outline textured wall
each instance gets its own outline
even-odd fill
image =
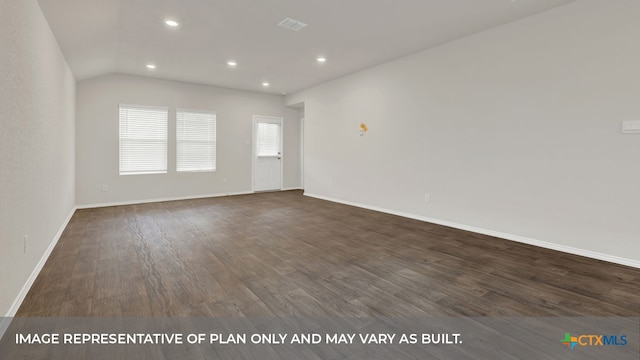
[[[305,103],[305,191],[311,194],[507,234],[589,252],[631,260],[640,265],[640,222],[637,217],[640,206],[640,164],[640,135],[622,135],[621,121],[640,119],[640,47],[636,46],[640,33],[640,2],[629,0],[611,1],[583,0],[468,37],[288,96],[287,103]],[[369,131],[363,138],[356,134],[361,122],[368,124]],[[425,194],[431,194],[431,202],[425,202]]]
[[[78,82],[77,91],[77,121],[76,125],[77,143],[77,203],[81,205],[209,195],[252,191],[252,115],[284,117],[284,188],[296,188],[300,186],[300,120],[298,111],[284,107],[282,96],[256,93],[171,81],[124,75],[108,75]],[[168,174],[119,176],[118,163],[118,107],[120,103],[169,107],[168,156]],[[176,173],[175,168],[175,108],[216,111],[217,115],[217,170],[210,173]],[[108,185],[109,192],[102,192],[102,185]]]
[[[10,314],[17,309],[11,308],[39,262],[74,207],[75,155],[75,130],[74,126],[75,108],[75,81],[64,59],[49,27],[35,0],[0,0],[3,20],[0,24],[0,268],[0,314]],[[23,241],[25,234],[29,237],[25,254]]]

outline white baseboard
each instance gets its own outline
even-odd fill
[[[4,317],[0,318],[0,340],[3,338],[6,331],[9,327],[13,318],[14,317]]]
[[[175,197],[161,198],[151,199],[135,200],[105,203],[89,204],[78,205],[76,209],[84,209],[106,207],[116,206],[131,205],[159,202],[171,201],[188,200],[206,198],[211,198],[228,196],[243,195],[252,194],[252,191],[243,191],[241,192],[233,192],[223,193],[209,194]]]
[[[436,224],[458,229],[486,235],[549,249],[590,258],[637,268],[640,268],[640,261],[591,251],[558,244],[500,232],[438,219],[426,217],[364,204],[332,198],[320,195],[312,194],[305,192],[303,195],[319,199],[376,211]]]
[[[291,187],[287,188],[284,188],[280,191],[284,191],[299,190],[303,190],[303,188],[299,187]]]
[[[27,294],[49,257],[51,253],[61,237],[61,236],[76,210],[74,206],[54,237],[38,263],[34,269],[10,308],[8,312],[5,316],[8,317],[14,317]],[[0,331],[2,328],[3,324],[0,324]]]

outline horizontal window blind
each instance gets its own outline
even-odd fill
[[[280,155],[280,125],[276,123],[259,122],[257,129],[257,156],[272,157]]]
[[[168,109],[147,107],[131,105],[120,105],[119,110],[119,175],[167,173],[167,137]]]
[[[216,114],[209,112],[178,110],[176,114],[177,163],[176,166],[178,172],[193,172],[216,171]]]

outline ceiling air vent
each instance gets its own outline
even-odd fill
[[[285,18],[285,19],[278,23],[278,25],[284,28],[295,31],[298,31],[307,26],[307,24],[298,20],[297,20],[290,18]]]

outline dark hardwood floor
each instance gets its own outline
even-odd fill
[[[640,312],[640,270],[417,221],[305,197],[298,191],[101,208],[77,211],[20,308],[17,316],[251,316],[274,315],[401,316],[638,316]]]

